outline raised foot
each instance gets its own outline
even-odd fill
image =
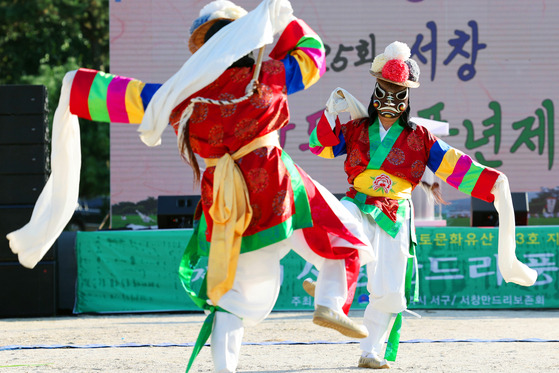
[[[318,304],[313,315],[313,323],[320,326],[330,328],[336,330],[347,337],[360,339],[368,336],[368,332],[365,326],[357,324],[343,313],[335,311],[332,309]]]

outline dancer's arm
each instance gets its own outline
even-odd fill
[[[482,165],[463,152],[450,146],[446,143],[427,132],[429,137],[426,141],[426,145],[429,150],[428,167],[440,178],[449,185],[470,196],[489,202],[494,202],[494,196],[491,192],[501,172],[489,167]]]
[[[338,115],[342,112],[348,111],[348,105],[345,99],[335,91],[331,95],[326,105],[326,107],[317,125],[312,132],[309,139],[310,150],[314,154],[324,158],[333,158],[346,153],[346,145],[342,130],[342,124],[339,119]]]
[[[73,80],[70,93],[70,112],[78,117],[90,120],[102,122],[131,123],[137,124],[141,123],[145,109],[153,96],[162,84],[155,84],[145,83],[139,80],[115,75],[89,69],[79,69]]]
[[[442,140],[431,137],[436,140],[430,148],[428,166],[434,173],[448,184],[473,197],[494,203],[499,216],[498,267],[505,282],[511,282],[524,286],[530,286],[534,284],[537,278],[537,272],[518,260],[516,254],[514,210],[508,180],[504,174],[494,169],[482,165],[474,161],[467,155],[443,142]]]
[[[293,19],[287,26],[280,36],[278,41],[269,56],[273,59],[279,60],[284,64],[286,76],[287,93],[291,94],[308,88],[319,80],[326,70],[325,55],[325,50],[324,45],[320,37],[302,20],[298,19]]]

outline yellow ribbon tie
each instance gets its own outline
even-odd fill
[[[218,159],[204,159],[207,167],[215,166],[213,193],[213,203],[209,210],[213,223],[209,257],[208,262],[207,285],[207,295],[214,305],[217,305],[220,298],[233,287],[238,259],[240,254],[242,238],[251,221],[253,213],[250,203],[248,189],[242,173],[234,161],[259,148],[270,145],[279,147],[278,134],[274,132],[254,140],[240,149],[232,155],[227,153]]]

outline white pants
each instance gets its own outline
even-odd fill
[[[254,325],[263,320],[269,315],[278,297],[282,279],[280,260],[292,249],[307,261],[313,264],[319,271],[315,295],[315,305],[323,305],[342,313],[342,307],[347,297],[347,289],[345,265],[345,260],[332,260],[321,257],[312,251],[308,246],[301,230],[296,230],[292,236],[285,240],[258,250],[240,255],[233,287],[219,300],[218,305],[231,313],[217,312],[212,330],[211,341],[212,356],[216,372],[235,372],[238,362],[244,327]]]
[[[372,217],[361,212],[357,206],[349,201],[341,201],[344,205],[360,222],[376,253],[376,260],[368,263],[366,268],[368,279],[369,303],[364,314],[364,325],[368,328],[369,336],[360,341],[360,346],[363,351],[369,353],[375,353],[380,356],[388,333],[389,327],[394,315],[401,312],[407,308],[405,293],[405,282],[408,259],[411,257],[409,253],[410,243],[409,219],[405,220],[394,239],[378,226]]]

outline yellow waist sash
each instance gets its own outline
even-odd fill
[[[213,224],[208,264],[207,281],[207,295],[214,305],[218,304],[219,299],[233,286],[241,244],[243,234],[249,225],[253,214],[250,204],[248,190],[243,176],[235,161],[261,147],[272,146],[280,147],[279,141],[276,131],[256,139],[241,148],[233,154],[225,154],[219,158],[204,158],[207,167],[215,166],[213,194],[213,203],[209,211]]]
[[[386,197],[394,199],[410,199],[413,188],[413,184],[405,179],[392,175],[381,170],[377,170],[367,169],[356,177],[354,180],[354,187],[357,191],[373,197]]]

